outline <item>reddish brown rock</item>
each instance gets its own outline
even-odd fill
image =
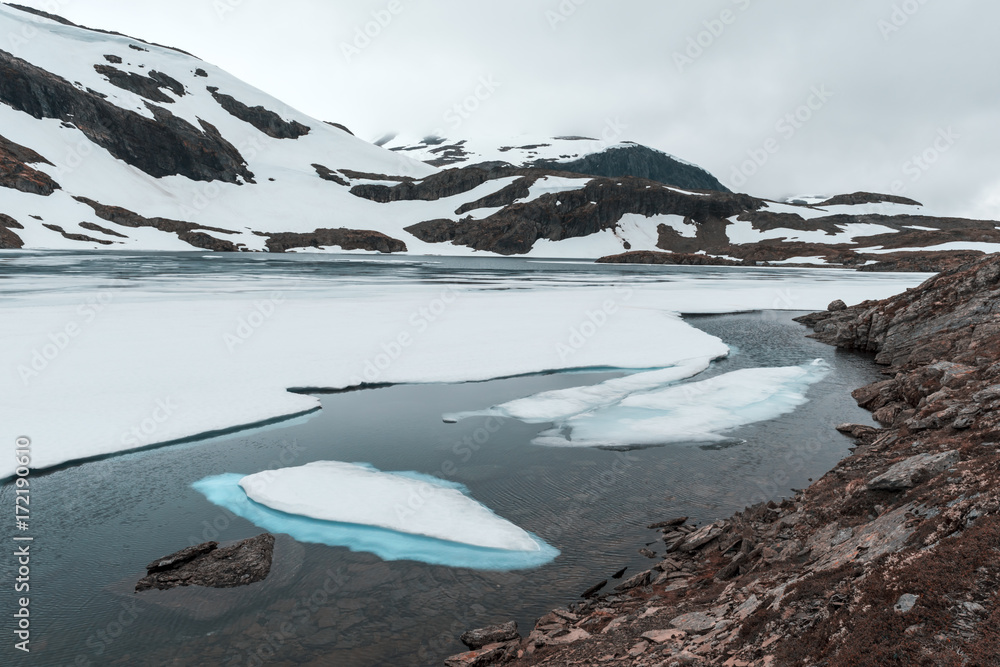
[[[60,187],[53,179],[43,172],[33,168],[28,165],[42,163],[52,165],[49,161],[34,151],[0,136],[0,186],[14,189],[24,192],[46,196],[50,195]]]

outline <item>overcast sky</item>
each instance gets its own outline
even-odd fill
[[[19,0],[89,26],[110,29],[188,50],[317,118],[345,123],[361,137],[373,140],[391,130],[417,136],[443,129],[449,137],[496,137],[499,142],[518,134],[613,136],[659,148],[705,167],[730,187],[766,197],[865,190],[906,194],[943,213],[1000,219],[1000,93],[995,69],[1000,62],[1000,5],[969,0],[615,0],[219,0]]]

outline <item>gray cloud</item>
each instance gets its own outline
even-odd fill
[[[169,3],[129,0],[20,0],[84,24],[116,30],[189,50],[314,116],[343,123],[370,140],[392,129],[416,136],[442,128],[451,136],[509,137],[514,134],[599,134],[610,120],[627,125],[623,138],[657,147],[704,166],[730,185],[752,171],[741,189],[763,196],[896,189],[943,213],[1000,218],[1000,135],[994,128],[999,95],[992,71],[1000,51],[994,34],[1000,7],[966,0],[845,0],[836,3],[801,0],[719,0],[698,3],[675,0],[434,0],[362,0],[349,3],[298,0],[174,0]],[[483,76],[499,84],[457,128],[449,110],[477,91]],[[819,105],[811,90],[823,87],[833,95]],[[796,112],[805,120],[778,122]],[[358,39],[367,26],[374,37]]]

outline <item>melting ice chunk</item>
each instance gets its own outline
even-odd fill
[[[443,419],[448,423],[475,416],[498,416],[514,418],[527,423],[555,423],[554,428],[542,432],[533,441],[537,445],[569,447],[648,445],[688,442],[716,442],[724,439],[723,433],[743,425],[769,420],[790,412],[805,403],[808,387],[823,379],[830,368],[821,358],[803,366],[743,369],[702,381],[676,384],[681,380],[694,376],[708,368],[713,357],[697,357],[664,369],[634,374],[593,385],[545,392],[509,402],[484,410],[446,414]]]
[[[540,445],[568,447],[597,446],[647,445],[687,442],[716,442],[724,439],[723,433],[744,425],[769,420],[792,412],[807,401],[806,394],[811,385],[823,379],[829,373],[829,366],[821,359],[809,364],[791,367],[743,369],[698,382],[675,385],[652,391],[630,394],[612,406],[605,406],[559,421],[556,427],[540,433],[533,442]]]
[[[406,559],[460,567],[500,570],[536,567],[554,559],[560,553],[540,539],[500,517],[468,495],[464,486],[417,473],[386,473],[364,464],[323,461],[301,466],[243,476],[230,474],[206,478],[193,485],[210,500],[270,531],[286,533],[302,542],[313,542],[371,552],[389,561]]]
[[[543,392],[530,397],[515,400],[484,410],[445,414],[442,421],[453,423],[474,416],[492,416],[509,417],[528,423],[558,422],[595,409],[616,404],[632,394],[656,389],[696,375],[706,370],[718,355],[698,357],[680,361],[674,366],[653,371],[642,372],[610,380],[591,386],[574,387]]]

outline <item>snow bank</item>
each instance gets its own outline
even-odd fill
[[[299,541],[337,546],[373,553],[386,560],[413,560],[442,565],[491,570],[509,570],[536,567],[555,559],[560,553],[545,542],[505,520],[466,495],[465,487],[418,473],[383,473],[367,465],[322,461],[295,468],[267,471],[244,477],[235,473],[211,477],[195,482],[194,487],[213,502],[267,530],[288,534]]]

